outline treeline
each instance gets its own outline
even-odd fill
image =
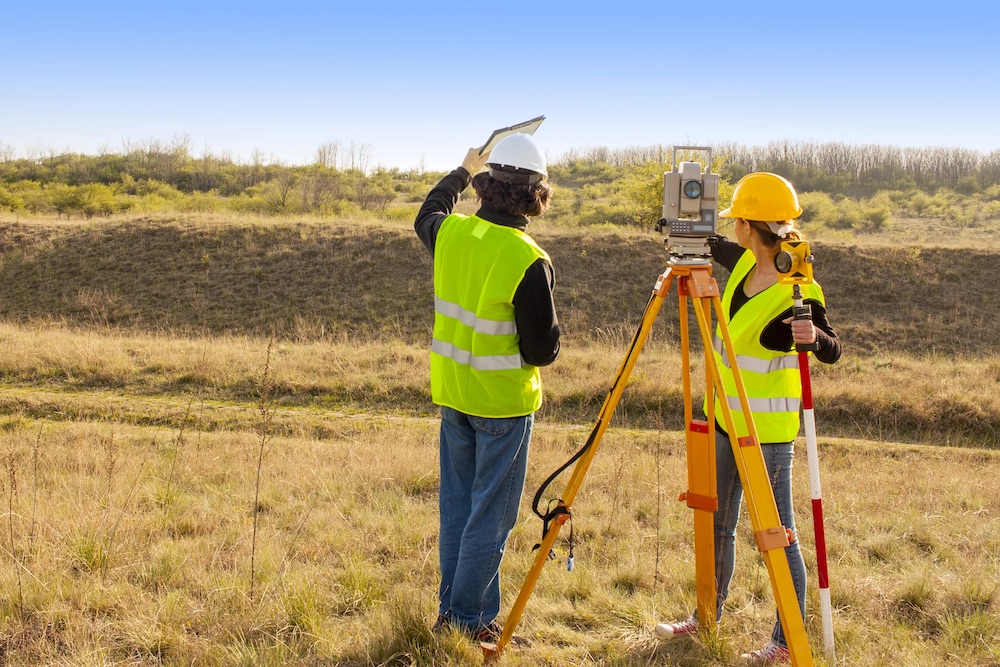
[[[768,171],[784,175],[802,191],[824,192],[832,195],[869,196],[880,190],[903,190],[913,188],[932,193],[941,188],[950,188],[964,194],[978,193],[1000,183],[1000,149],[985,153],[970,149],[935,147],[915,148],[875,145],[781,141],[762,146],[748,146],[732,143],[711,146],[715,157],[721,158],[720,174],[732,182],[753,171]],[[673,150],[671,146],[656,145],[621,149],[595,148],[567,152],[561,163],[606,164],[615,167],[633,167],[652,162],[669,165]]]
[[[293,166],[267,160],[256,152],[249,162],[238,162],[227,156],[206,155],[193,158],[186,143],[167,145],[151,142],[143,146],[129,147],[121,153],[104,153],[94,156],[75,153],[52,153],[42,156],[16,157],[10,149],[0,151],[0,210],[92,216],[128,212],[149,212],[167,210],[207,212],[224,211],[266,214],[310,213],[339,215],[361,210],[383,215],[389,203],[402,197],[404,201],[426,195],[428,176],[412,171],[369,167],[371,148],[352,144],[345,148],[336,143],[323,144],[317,151],[314,164]]]
[[[370,146],[329,142],[321,145],[309,165],[287,165],[255,153],[248,162],[239,162],[224,154],[193,157],[188,141],[165,144],[154,141],[96,155],[50,152],[44,155],[16,156],[13,150],[0,144],[0,210],[73,216],[88,216],[169,211],[254,213],[268,215],[309,214],[344,216],[359,212],[388,217],[408,217],[442,173],[372,167]],[[832,198],[833,208],[823,199],[818,200],[822,215],[848,227],[879,230],[897,210],[917,214],[996,218],[994,203],[1000,190],[1000,149],[988,153],[956,148],[908,148],[830,143],[774,142],[760,148],[731,144],[713,146],[714,168],[723,175],[727,193],[739,178],[752,171],[772,171],[788,177],[801,193],[822,193]],[[595,148],[570,151],[550,163],[550,179],[561,190],[550,218],[572,224],[647,224],[656,218],[662,196],[662,172],[670,167],[673,147],[658,145],[620,149]],[[859,223],[844,222],[857,217],[855,202],[892,192],[892,201],[878,201]],[[955,197],[974,199],[974,207],[955,201]]]

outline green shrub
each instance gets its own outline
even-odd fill
[[[250,194],[245,193],[226,198],[226,208],[237,213],[262,214],[268,214],[273,213],[273,209],[266,199],[258,194]]]
[[[32,213],[36,213],[51,212],[53,209],[47,193],[43,191],[40,183],[36,181],[22,180],[12,186],[11,191],[23,200],[25,209]]]
[[[888,228],[892,213],[890,206],[879,206],[871,207],[865,207],[862,213],[861,228],[863,231],[874,232],[878,232]]]
[[[799,202],[803,209],[803,213],[800,221],[814,227],[835,226],[838,215],[838,208],[830,195],[823,192],[807,192],[799,195]]]
[[[176,205],[177,209],[183,212],[196,212],[203,213],[220,211],[224,209],[226,204],[226,200],[218,195],[217,191],[213,191],[207,192],[202,192],[196,191],[178,200]]]
[[[931,206],[931,198],[926,194],[922,192],[916,192],[911,198],[908,203],[907,206],[912,213],[918,218],[926,216]]]
[[[985,203],[980,214],[983,219],[988,220],[993,220],[1000,219],[1000,201],[992,201]]]
[[[129,198],[129,210],[145,213],[162,212],[172,210],[174,207],[173,202],[155,193],[152,193],[141,196],[137,196]]]
[[[12,211],[17,211],[22,209],[25,207],[25,203],[22,198],[2,187],[0,187],[0,209],[6,209]]]
[[[384,219],[402,222],[412,222],[415,218],[419,207],[413,206],[394,206],[388,208],[380,217]]]
[[[179,201],[183,199],[185,195],[170,185],[156,180],[148,179],[136,183],[131,188],[136,195],[143,196],[156,195],[167,201]]]
[[[857,201],[846,197],[837,203],[837,211],[835,219],[831,222],[830,226],[837,229],[857,229],[861,224],[863,218],[863,214],[861,206]]]
[[[114,190],[109,185],[94,183],[76,187],[74,202],[78,211],[88,218],[98,215],[106,216],[116,211],[117,202]]]

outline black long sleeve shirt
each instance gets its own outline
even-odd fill
[[[811,306],[813,323],[817,330],[817,341],[819,349],[814,354],[819,361],[830,364],[837,361],[841,355],[841,345],[838,337],[828,320],[825,307],[816,300],[807,299],[803,302]],[[793,309],[790,307],[766,324],[760,339],[762,346],[768,349],[781,352],[791,351],[794,346],[790,324],[783,321],[793,316]],[[719,235],[711,246],[713,259],[729,272],[733,270],[743,253],[750,251],[723,236]],[[746,276],[734,290],[729,316],[730,321],[738,310],[752,298],[746,296],[744,289]]]
[[[552,293],[555,284],[554,271],[550,263],[539,258],[526,271],[513,297],[513,304],[521,357],[528,365],[545,366],[556,360],[560,349],[560,331]],[[437,235],[443,221],[452,213],[460,195],[469,185],[472,177],[463,167],[459,167],[444,177],[427,196],[415,219],[414,228],[418,236],[433,256]],[[487,205],[482,205],[475,215],[492,223],[526,231],[529,221],[528,217],[502,213]]]

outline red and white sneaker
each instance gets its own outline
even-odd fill
[[[778,644],[772,641],[768,641],[763,648],[753,652],[744,654],[741,657],[747,665],[766,666],[771,665],[790,664],[790,655],[787,647]]]
[[[690,635],[696,633],[699,629],[699,623],[694,617],[675,623],[659,623],[654,628],[654,633],[662,639],[669,639],[685,635]]]

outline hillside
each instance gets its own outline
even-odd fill
[[[413,342],[426,341],[432,322],[431,269],[429,257],[406,223],[346,223],[138,218],[97,222],[0,222],[0,317],[13,322],[52,320],[82,327],[97,326],[148,332],[238,333],[307,340],[329,337],[393,338]],[[1000,332],[992,325],[1000,297],[984,287],[998,264],[999,251],[982,248],[868,247],[814,243],[817,276],[826,291],[831,317],[849,353],[872,352],[971,356],[1000,348]],[[557,272],[557,304],[567,340],[627,338],[635,327],[666,258],[659,235],[634,231],[570,231],[540,226],[532,232],[551,253]],[[676,333],[677,309],[668,303],[659,318],[669,337]]]

